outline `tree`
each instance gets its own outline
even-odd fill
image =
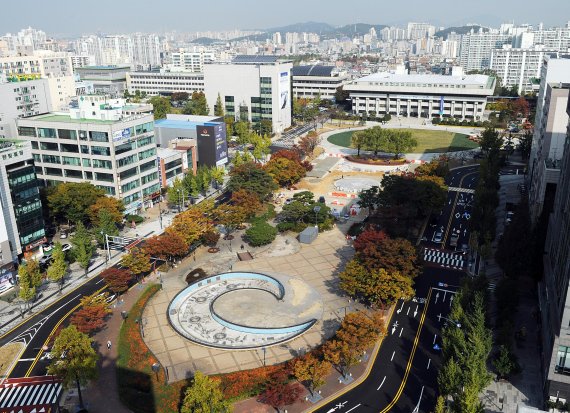
[[[339,276],[341,289],[353,297],[361,297],[371,304],[376,305],[380,304],[389,305],[401,298],[405,299],[413,296],[412,279],[397,272],[389,273],[384,268],[376,269],[370,269],[354,258],[346,266]]]
[[[358,257],[359,261],[369,268],[384,269],[389,273],[397,272],[406,277],[414,278],[419,274],[420,268],[416,249],[409,241],[403,238],[398,238],[392,239],[384,232],[369,228],[361,233],[357,238],[353,245]]]
[[[323,345],[323,354],[325,360],[337,366],[340,373],[345,377],[351,367],[359,362],[362,354],[348,342],[337,339],[332,339]]]
[[[187,102],[183,109],[183,113],[189,115],[196,115],[207,116],[209,113],[209,109],[206,98],[204,93],[196,91],[192,93],[191,100]]]
[[[178,102],[178,103],[182,102],[186,102],[189,98],[189,94],[186,92],[174,92],[170,97],[171,102]]]
[[[215,166],[211,168],[210,173],[211,178],[214,182],[215,183],[217,189],[218,186],[223,184],[224,178],[226,172],[224,168],[219,166]]]
[[[306,169],[301,164],[291,160],[283,158],[272,158],[265,166],[265,170],[270,174],[279,186],[284,187],[290,186],[300,181],[306,174]]]
[[[298,142],[298,146],[303,153],[308,156],[314,153],[315,150],[320,143],[321,139],[316,132],[310,131],[307,135],[302,137]]]
[[[313,168],[312,164],[308,161],[301,161],[301,152],[299,148],[295,146],[291,149],[281,149],[271,154],[271,159],[284,158],[295,162],[301,165],[307,172],[312,170]]]
[[[259,211],[263,208],[263,204],[255,194],[249,191],[244,189],[240,189],[240,190],[233,192],[230,201],[231,204],[241,208],[244,212],[247,219],[253,216]]]
[[[75,234],[71,240],[71,243],[73,247],[73,252],[75,259],[81,267],[85,270],[85,274],[87,275],[88,269],[91,259],[93,255],[94,249],[91,236],[81,221],[76,227]]]
[[[189,246],[182,237],[175,233],[170,233],[166,235],[154,236],[146,240],[144,247],[144,251],[152,257],[162,259],[173,265],[175,259],[183,256],[188,253]]]
[[[249,123],[246,121],[240,121],[235,123],[233,127],[235,134],[238,138],[237,143],[240,145],[245,145],[249,143],[250,141],[250,133],[251,135],[250,127]]]
[[[60,282],[60,291],[63,285],[65,274],[67,273],[68,265],[65,259],[65,255],[62,249],[62,244],[56,241],[52,254],[52,261],[47,270],[47,276],[50,281],[55,282]]]
[[[438,396],[436,402],[435,410],[434,413],[446,413],[445,399],[441,396]]]
[[[154,96],[147,101],[153,105],[153,112],[155,120],[167,118],[166,117],[167,114],[172,113],[172,108],[170,100],[166,97]]]
[[[234,167],[230,174],[230,178],[226,187],[232,192],[239,191],[241,188],[257,195],[261,201],[265,201],[272,195],[274,190],[277,189],[277,185],[267,171],[265,171],[263,167],[257,163],[250,162]]]
[[[184,398],[180,412],[183,413],[209,413],[213,412],[220,413],[229,413],[231,410],[229,401],[224,400],[219,381],[211,379],[199,371],[196,371],[191,384],[185,391]]]
[[[106,196],[102,196],[97,199],[95,203],[89,207],[88,213],[93,226],[99,226],[99,212],[103,209],[107,210],[107,211],[112,218],[115,223],[118,224],[122,222],[124,209],[125,209],[123,201],[118,199]]]
[[[343,87],[344,86],[340,86],[336,88],[335,95],[334,95],[336,103],[340,104],[345,102],[350,96],[349,92],[344,90]]]
[[[214,114],[215,116],[224,117],[225,113],[224,112],[224,108],[223,103],[219,92],[218,94],[214,109]]]
[[[234,116],[231,116],[227,115],[224,117],[224,121],[226,125],[226,137],[229,137],[234,135],[234,128],[235,120]]]
[[[525,98],[521,96],[517,99],[513,101],[511,101],[511,109],[514,116],[514,117],[519,118],[528,118],[530,111],[530,106],[528,102]]]
[[[267,119],[260,119],[262,120],[258,123],[259,127],[259,131],[258,132],[262,135],[272,135],[273,133],[273,125],[271,120]]]
[[[74,312],[71,317],[71,323],[76,326],[79,331],[86,334],[90,334],[103,328],[105,324],[105,318],[112,312],[109,308],[109,304],[107,301],[109,294],[108,293],[100,294],[94,294],[81,299],[81,305],[80,309]]]
[[[322,360],[316,357],[311,353],[309,353],[304,356],[295,360],[293,367],[293,373],[298,380],[306,385],[311,393],[313,395],[314,390],[320,387],[326,383],[325,377],[330,373],[331,365],[328,361]]]
[[[268,244],[272,242],[275,238],[277,234],[277,229],[266,222],[258,219],[245,231],[245,236],[249,244],[253,246],[260,246]]]
[[[62,329],[54,342],[51,352],[54,356],[50,364],[47,368],[48,374],[54,375],[62,380],[64,387],[68,388],[75,382],[78,391],[80,408],[84,409],[81,391],[81,385],[85,385],[88,381],[96,378],[98,373],[97,366],[98,356],[93,347],[91,339],[85,334],[78,331],[74,324]]]
[[[113,293],[119,294],[125,292],[129,288],[129,284],[132,279],[132,274],[128,270],[112,267],[103,271],[100,275],[105,281],[109,288]]]
[[[168,235],[173,233],[179,236],[187,245],[191,245],[200,239],[204,233],[213,230],[213,225],[209,216],[209,212],[206,204],[204,200],[203,202],[190,208],[187,210],[175,216],[170,227],[167,229],[166,234]]]
[[[508,347],[501,345],[497,356],[493,361],[493,365],[497,374],[500,378],[506,378],[510,376],[517,368],[517,363]]]
[[[227,204],[223,204],[214,209],[214,217],[219,224],[223,225],[228,238],[246,219],[246,214],[245,210],[238,206],[234,205]],[[231,248],[231,242],[230,244],[230,250]]]
[[[249,135],[249,143],[253,145],[252,155],[257,162],[265,158],[270,152],[270,147],[272,142],[271,138],[268,134],[262,135],[254,132]]]
[[[31,301],[35,298],[36,292],[36,288],[29,270],[28,269],[28,264],[23,262],[18,269],[19,283],[19,290],[18,294],[21,299],[25,301],[29,305]]]
[[[295,403],[301,397],[301,390],[298,385],[294,383],[290,384],[279,382],[275,382],[269,384],[261,395],[260,399],[262,402],[271,406],[279,412],[286,406]]]
[[[197,183],[195,178],[192,174],[187,174],[184,179],[184,181],[176,177],[171,186],[168,187],[167,192],[167,199],[169,203],[174,205],[178,207],[179,211],[189,193],[186,183],[191,187],[190,180],[195,184],[197,190]],[[190,176],[191,178],[187,178]]]
[[[367,137],[364,131],[357,131],[352,134],[351,139],[351,145],[352,147],[357,149],[357,154],[358,158],[360,156],[360,152],[362,148],[366,143],[367,141]]]
[[[33,259],[29,259],[21,264],[18,270],[18,275],[20,283],[24,280],[28,280],[27,282],[30,287],[37,287],[41,286],[42,282],[42,276],[39,264],[37,260]]]
[[[95,228],[94,233],[99,244],[101,245],[105,245],[105,235],[110,236],[116,236],[120,234],[113,216],[107,209],[101,209],[98,214],[98,219],[99,225]]]
[[[378,340],[380,336],[386,334],[386,330],[382,316],[380,312],[374,310],[370,315],[360,311],[347,314],[343,320],[340,328],[337,332],[336,337],[351,344],[355,350],[361,353],[374,344]]]
[[[130,252],[122,257],[121,264],[123,267],[128,268],[130,272],[138,278],[142,274],[149,272],[152,266],[149,254],[143,249],[135,247],[130,250]]]
[[[532,145],[533,136],[531,132],[527,130],[526,130],[523,135],[523,136],[519,138],[519,148],[521,155],[521,156],[524,160],[529,158]]]
[[[83,182],[79,183],[61,183],[50,190],[47,197],[48,201],[48,207],[53,214],[61,221],[65,220],[70,221],[75,223],[88,221],[90,207],[96,203],[99,198],[105,196],[105,192],[101,189],[97,188],[89,182]]]
[[[408,131],[400,130],[395,130],[386,130],[386,141],[385,146],[383,150],[386,152],[394,153],[396,159],[398,159],[402,153],[411,152],[418,144],[417,140],[412,137],[412,133]]]
[[[358,195],[359,201],[357,202],[360,207],[369,209],[369,214],[373,212],[376,207],[378,203],[380,188],[379,186],[373,186],[368,189],[362,191]]]
[[[495,129],[491,127],[487,127],[481,134],[479,144],[482,150],[487,156],[491,156],[491,154],[498,156],[499,151],[503,143],[502,139],[499,134]]]

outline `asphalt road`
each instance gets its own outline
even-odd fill
[[[88,280],[53,303],[0,337],[0,346],[13,342],[22,342],[25,346],[25,350],[8,377],[19,377],[43,375],[46,371],[49,360],[40,360],[42,348],[46,343],[50,335],[78,306],[81,298],[107,288],[102,277],[96,276]]]
[[[441,362],[441,351],[433,347],[442,345],[440,333],[444,323],[454,323],[447,318],[454,297],[465,274],[462,270],[454,270],[435,265],[426,265],[415,281],[416,297],[406,302],[400,300],[389,322],[387,335],[384,339],[369,374],[362,383],[314,411],[320,413],[347,413],[430,412],[435,405],[437,393],[437,372]],[[447,229],[447,233],[456,226],[462,225],[466,227],[466,219],[456,218],[455,213],[469,211],[469,205],[458,205],[464,192],[450,191],[447,204],[438,219],[438,225]],[[446,182],[449,186],[470,189],[474,188],[477,182],[477,167],[467,167],[451,171]],[[427,241],[426,246],[444,246],[449,244],[434,244]],[[468,239],[468,230],[459,240]],[[437,228],[430,229],[432,234]]]

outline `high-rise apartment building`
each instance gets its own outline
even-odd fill
[[[473,32],[462,36],[460,48],[460,64],[466,71],[481,70],[490,68],[492,49],[501,49],[504,44],[511,44],[512,40],[512,36],[507,34],[503,34],[491,32],[484,33],[481,31],[477,33]]]
[[[160,195],[160,188],[158,177],[153,115],[145,112],[150,108],[127,104],[121,99],[112,100],[105,96],[80,96],[78,106],[70,108],[69,112],[56,112],[19,120],[17,124],[20,138],[31,141],[37,176],[47,184],[52,185],[58,182],[79,182],[88,181],[105,190],[107,194],[123,200],[127,213],[132,213],[152,203],[152,200]]]
[[[431,25],[427,23],[408,23],[407,28],[407,38],[411,40],[429,37],[433,37],[435,33],[435,26]]]
[[[214,52],[201,48],[193,50],[180,49],[176,52],[172,52],[172,63],[168,68],[173,72],[187,72],[202,73],[204,69],[204,64],[212,63],[216,60]]]

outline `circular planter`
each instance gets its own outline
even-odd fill
[[[220,251],[220,248],[216,247],[210,247],[209,249],[208,247],[208,252],[211,253],[216,253]]]

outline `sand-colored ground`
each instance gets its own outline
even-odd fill
[[[337,171],[333,170],[321,179],[315,178],[306,178],[296,185],[297,189],[307,190],[312,192],[315,194],[325,194],[335,190],[334,183],[337,180],[343,177],[360,176],[360,177],[364,176],[381,180],[384,174],[381,172],[367,172],[363,171],[347,172]]]
[[[8,370],[12,365],[15,360],[18,356],[23,347],[23,343],[11,343],[0,347],[0,378],[4,377],[8,372]]]

